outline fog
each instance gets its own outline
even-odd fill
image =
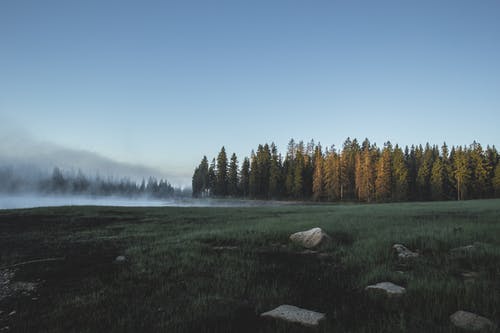
[[[0,117],[0,167],[12,167],[19,171],[24,170],[26,176],[30,177],[32,173],[49,173],[56,166],[64,170],[82,171],[89,176],[98,175],[105,178],[110,177],[119,178],[126,177],[134,181],[139,181],[150,176],[167,179],[174,185],[184,187],[190,185],[190,175],[192,170],[185,170],[189,176],[166,172],[144,165],[120,162],[97,153],[85,150],[68,148],[54,143],[41,140],[34,137],[27,131]]]
[[[164,199],[156,199],[145,197],[134,198],[114,197],[100,197],[69,195],[64,196],[50,195],[43,195],[36,193],[27,193],[21,194],[0,194],[0,209],[10,209],[29,208],[46,207],[69,206],[108,206],[131,207],[243,207],[266,206],[274,206],[285,205],[288,203],[282,202],[276,202],[252,200],[229,200],[207,199],[178,198]]]

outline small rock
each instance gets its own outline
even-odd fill
[[[312,229],[305,231],[295,233],[290,236],[290,240],[298,245],[306,248],[311,249],[319,247],[326,245],[331,241],[331,237],[326,234],[321,228],[312,228]]]
[[[218,251],[233,251],[238,249],[238,247],[236,246],[216,246],[212,247],[213,250]]]
[[[394,244],[392,248],[393,248],[396,253],[398,258],[403,260],[415,258],[419,256],[419,254],[410,250],[403,245],[401,244]]]
[[[470,255],[475,252],[483,248],[484,244],[479,242],[475,242],[472,244],[455,248],[451,249],[450,253],[455,256],[465,256]]]
[[[32,297],[31,300],[33,301],[37,301],[38,299],[38,297]]]
[[[307,255],[316,255],[320,252],[312,250],[308,249],[307,249],[305,250],[304,250],[300,252],[298,252],[298,254]]]
[[[118,263],[123,263],[127,261],[127,258],[125,256],[121,255],[119,257],[118,255],[115,259],[115,262]]]
[[[460,310],[451,315],[450,319],[454,326],[461,329],[472,332],[493,332],[497,329],[493,322],[486,318],[470,312]]]
[[[15,315],[17,312],[18,311],[14,310],[12,311],[7,315],[11,316]]]
[[[365,288],[366,291],[376,294],[380,294],[381,293],[388,297],[389,298],[393,298],[400,297],[406,293],[406,289],[393,283],[389,282],[382,282],[374,285],[370,285]]]
[[[317,327],[325,318],[325,314],[313,311],[300,308],[295,306],[289,305],[280,305],[280,306],[270,311],[261,314],[261,317],[265,317],[270,318],[277,319],[292,323],[297,323],[305,326],[312,327]]]

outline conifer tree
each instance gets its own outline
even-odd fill
[[[259,186],[258,181],[260,178],[258,165],[257,158],[256,154],[252,151],[250,161],[249,185],[249,193],[250,197],[256,198],[258,194],[258,188]]]
[[[489,166],[483,152],[481,145],[474,141],[469,150],[469,154],[471,173],[471,196],[474,198],[484,198],[487,196],[488,188],[488,177],[490,174]]]
[[[233,197],[236,197],[239,193],[239,189],[238,182],[239,184],[238,173],[238,164],[237,157],[235,153],[233,153],[230,160],[228,175],[228,194]]]
[[[333,145],[329,151],[328,149],[325,159],[324,169],[325,185],[325,191],[328,201],[335,201],[340,199],[340,166],[339,157]]]
[[[377,176],[375,184],[376,186],[376,199],[379,201],[387,201],[391,199],[392,193],[392,162],[391,158],[392,152],[392,146],[390,142],[387,142],[384,147],[377,165]]]
[[[245,157],[242,164],[240,175],[240,183],[239,187],[241,191],[242,196],[245,197],[249,196],[249,189],[250,169],[250,160],[246,157]]]
[[[216,179],[216,169],[215,164],[216,166],[215,158],[213,158],[208,170],[208,182],[207,195],[210,196],[215,194],[215,189],[217,180]]]
[[[324,186],[325,182],[324,175],[324,161],[321,149],[321,145],[317,145],[315,149],[314,158],[314,163],[313,186],[313,200],[318,201],[322,199],[324,195]]]
[[[431,188],[431,200],[443,200],[444,196],[445,180],[445,169],[442,160],[438,158],[434,163],[431,172],[430,184]]]
[[[228,180],[228,165],[227,156],[225,151],[225,147],[223,146],[217,158],[216,182],[215,193],[218,196],[227,196]]]
[[[470,176],[470,171],[468,157],[465,150],[461,147],[457,147],[459,148],[455,150],[454,161],[454,175],[456,182],[457,200],[462,200],[466,199],[467,192],[467,188],[469,184]]]
[[[281,193],[282,183],[282,173],[281,158],[278,153],[276,145],[272,142],[271,147],[271,157],[269,175],[269,192],[268,197],[276,199],[276,198],[280,197]]]
[[[497,164],[494,170],[494,174],[492,182],[493,186],[494,194],[495,197],[500,198],[500,163],[497,163]]]
[[[304,158],[302,150],[297,150],[296,157],[293,174],[294,178],[293,179],[293,194],[295,198],[302,198],[303,196],[303,180],[304,162]]]
[[[393,199],[396,201],[403,201],[407,200],[408,188],[408,169],[406,165],[405,160],[404,154],[400,147],[396,143],[393,153],[393,159],[392,163],[393,169]]]

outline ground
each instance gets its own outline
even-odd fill
[[[325,313],[328,318],[319,331],[339,332],[455,332],[448,317],[457,310],[470,311],[500,322],[500,199],[459,202],[382,204],[362,205],[309,205],[235,208],[160,208],[66,207],[0,211],[0,272],[7,282],[0,280],[0,331],[12,332],[301,332],[303,327],[260,319],[259,314],[285,303]],[[289,234],[319,226],[334,239],[321,255],[301,253],[302,249],[290,243]],[[363,290],[367,285],[387,281],[406,287],[406,295],[397,301],[371,297]],[[421,255],[409,263],[399,262],[391,250],[394,243],[400,243]],[[473,244],[474,251],[452,252],[454,248]],[[125,262],[114,262],[119,255],[126,256]],[[39,259],[52,260],[13,265]]]

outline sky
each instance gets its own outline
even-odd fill
[[[476,140],[485,145],[500,145],[500,2],[487,0],[397,1],[267,1],[189,1],[50,1],[5,0],[0,3],[0,129],[18,141],[29,140],[92,153],[124,163],[138,164],[157,169],[188,182],[193,170],[203,155],[214,158],[223,144],[229,153],[236,152],[240,160],[259,144],[275,142],[283,152],[290,138],[340,146],[348,136],[362,140],[366,137],[380,146],[387,140],[401,145],[426,143],[464,145]]]

